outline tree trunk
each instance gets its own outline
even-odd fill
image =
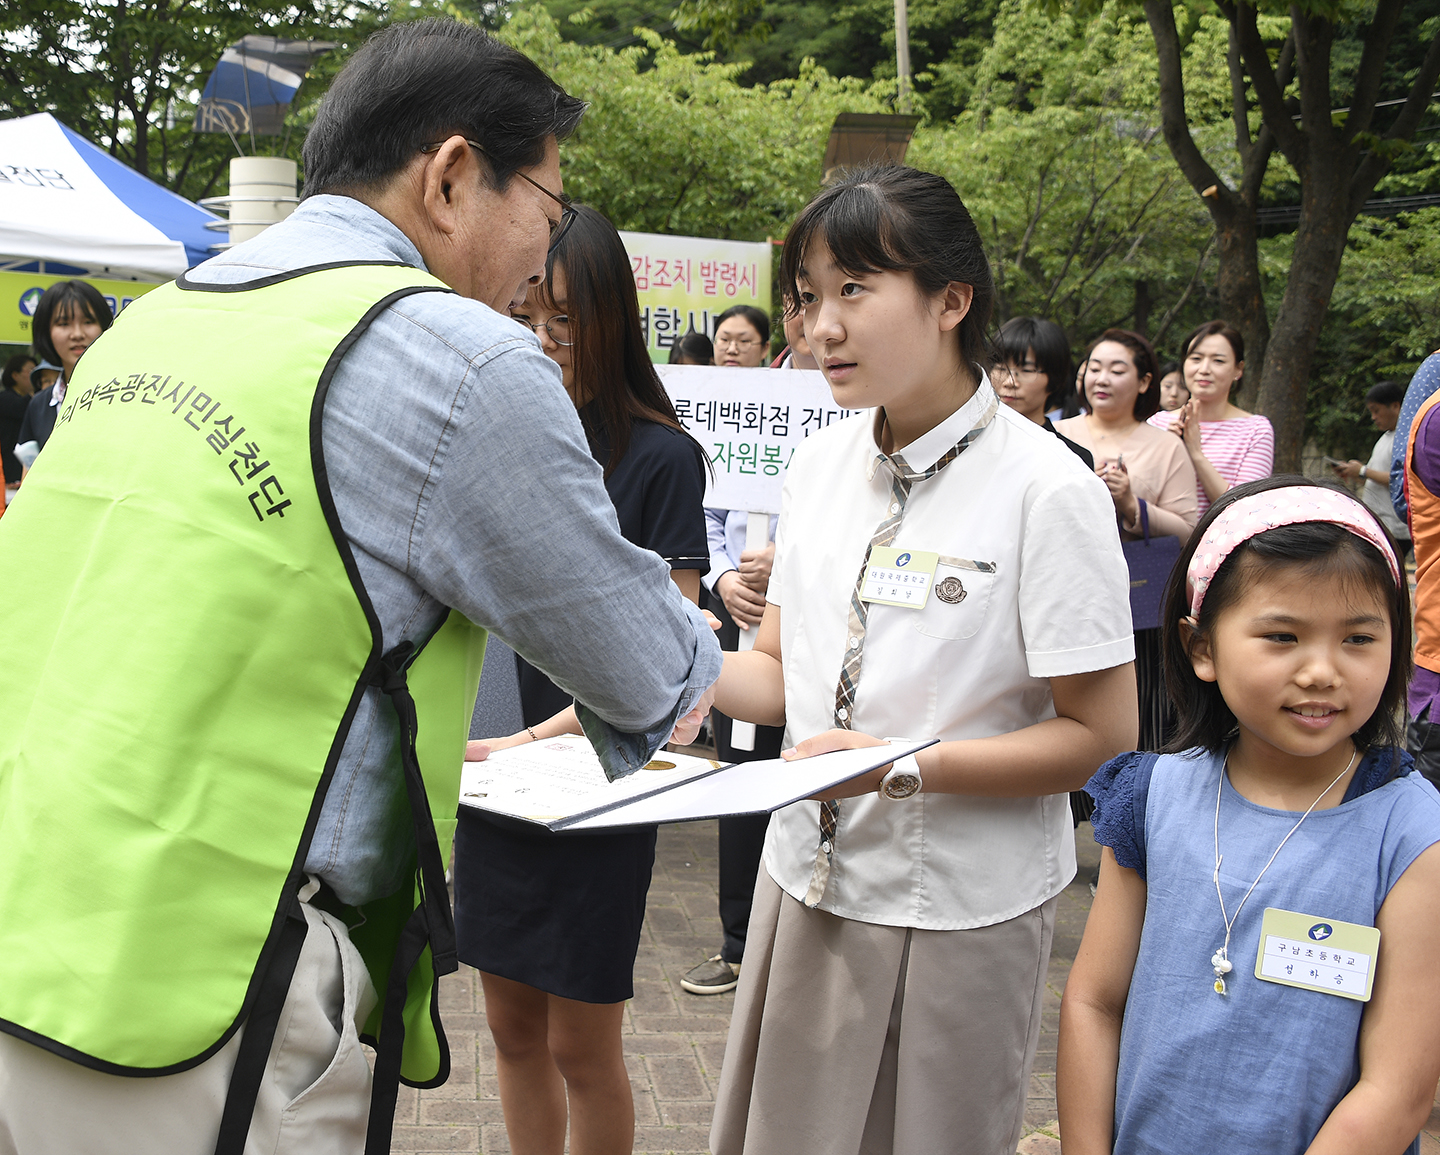
[[[1317,344],[1344,253],[1349,226],[1355,215],[1348,210],[1349,182],[1339,177],[1345,169],[1343,149],[1335,149],[1325,177],[1313,172],[1304,183],[1301,217],[1285,290],[1265,354],[1258,407],[1274,424],[1276,448],[1275,472],[1300,472],[1309,377]]]
[[[1234,397],[1236,405],[1249,409],[1256,404],[1271,329],[1259,270],[1256,220],[1252,206],[1240,204],[1235,211],[1221,215],[1216,213],[1219,260],[1217,283],[1220,316],[1236,327],[1244,337],[1246,371]]]
[[[1150,294],[1148,281],[1139,279],[1134,282],[1133,328],[1138,332],[1148,336],[1149,318],[1152,302]]]
[[[1185,177],[1204,200],[1215,224],[1219,263],[1217,286],[1221,316],[1239,329],[1245,340],[1247,362],[1259,377],[1269,333],[1269,321],[1264,302],[1259,270],[1255,202],[1269,155],[1269,143],[1259,144],[1237,135],[1237,147],[1242,159],[1242,180],[1238,192],[1224,183],[1194,141],[1186,111],[1180,42],[1169,0],[1145,0],[1145,10],[1157,49],[1162,126],[1167,145]],[[1232,70],[1239,67],[1238,55],[1232,51]]]
[[[1332,53],[1335,29],[1327,8],[1311,0],[1296,0],[1290,5],[1291,31],[1276,61],[1258,27],[1256,6],[1243,0],[1216,0],[1230,27],[1229,66],[1237,148],[1243,167],[1238,193],[1221,182],[1195,145],[1184,112],[1184,87],[1179,42],[1169,0],[1145,0],[1145,9],[1158,51],[1160,100],[1166,139],[1181,170],[1210,205],[1220,249],[1219,289],[1222,315],[1242,330],[1246,343],[1245,401],[1253,397],[1275,426],[1277,471],[1299,471],[1310,370],[1351,225],[1381,177],[1388,171],[1396,142],[1412,139],[1440,77],[1440,32],[1433,33],[1423,65],[1413,78],[1409,95],[1386,132],[1376,133],[1373,120],[1388,50],[1405,0],[1376,0],[1354,76],[1354,96],[1342,122],[1332,110]],[[1302,190],[1301,215],[1284,295],[1273,329],[1269,326],[1260,287],[1255,209],[1269,156],[1278,148],[1296,170]],[[1261,132],[1252,138],[1249,125],[1251,93],[1263,118]],[[1296,74],[1300,83],[1299,107],[1285,94]]]

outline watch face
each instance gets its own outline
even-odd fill
[[[887,775],[883,781],[880,788],[885,797],[892,800],[900,800],[908,798],[919,792],[921,785],[921,780],[919,776],[912,773],[901,772]]]

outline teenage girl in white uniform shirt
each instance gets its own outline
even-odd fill
[[[856,171],[816,196],[791,229],[783,257],[784,285],[803,308],[805,335],[842,407],[875,409],[813,435],[797,452],[786,481],[767,605],[753,652],[728,655],[715,702],[728,715],[768,725],[786,721],[791,757],[880,742],[885,736],[936,737],[940,743],[897,763],[881,797],[881,770],[837,787],[838,812],[807,800],[778,812],[770,824],[710,1142],[716,1155],[808,1152],[999,1155],[1017,1144],[1036,1042],[1057,896],[1076,871],[1066,792],[1135,738],[1136,705],[1127,575],[1106,487],[1056,439],[1000,404],[981,368],[994,288],[974,223],[944,179],[903,167]],[[887,547],[932,576],[922,609],[859,598],[862,569]]]

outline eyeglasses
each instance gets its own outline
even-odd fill
[[[993,375],[997,377],[1005,377],[1013,380],[1021,376],[1030,377],[1044,374],[1044,370],[1039,366],[1033,363],[1026,363],[1018,365],[1012,365],[1005,362],[994,366]]]
[[[558,315],[542,322],[532,322],[529,317],[523,314],[512,314],[513,320],[533,332],[543,328],[555,344],[564,347],[573,346],[570,330],[570,319],[565,315]]]
[[[559,221],[550,220],[549,248],[553,249],[569,229],[577,214],[569,198],[563,194],[555,194],[522,172],[516,170],[514,174],[527,182],[561,206],[561,216]],[[482,145],[473,140],[466,138],[466,143],[488,159],[488,155]],[[431,153],[437,151],[444,142],[440,142],[422,146],[419,151],[423,153]]]
[[[736,347],[744,351],[762,343],[747,336],[723,336],[717,333],[713,340],[715,346]]]

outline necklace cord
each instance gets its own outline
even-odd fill
[[[1320,794],[1280,842],[1237,906],[1234,916],[1227,915],[1219,879],[1219,872],[1223,859],[1219,847],[1219,823],[1221,798],[1228,769],[1228,753],[1222,765],[1218,783],[1214,827],[1215,867],[1213,877],[1226,931],[1224,943],[1219,953],[1222,958],[1228,961],[1228,949],[1233,928],[1245,904],[1288,840],[1311,814],[1319,803],[1351,769],[1359,755],[1359,748],[1355,747],[1351,758],[1341,772]]]

